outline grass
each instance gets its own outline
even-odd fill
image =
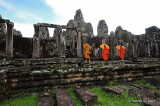
[[[98,101],[96,105],[94,106],[143,106],[143,103],[139,102],[130,102],[132,101],[139,100],[141,99],[137,97],[133,97],[127,94],[129,93],[126,91],[120,96],[116,96],[112,94],[108,93],[106,93],[103,89],[99,87],[95,87],[91,88],[89,87],[85,87],[85,89],[87,89],[92,92],[98,96]],[[22,97],[20,98],[7,100],[2,103],[0,103],[0,106],[36,106],[38,102],[38,97],[36,96],[28,96],[26,97]],[[82,102],[80,100],[76,94],[75,95],[74,89],[75,88],[71,87],[65,90],[65,91],[69,93],[73,101],[76,105],[77,106],[83,106]],[[160,90],[158,90],[158,88],[150,84],[143,80],[139,80],[141,81],[135,81],[134,84],[138,84],[141,85],[154,89],[159,92],[160,92]],[[126,84],[121,84],[116,82],[116,80],[115,80],[108,82],[107,86],[111,86],[118,85],[129,86]],[[55,89],[52,90],[53,95],[55,95]]]
[[[158,88],[148,83],[144,80],[139,80],[137,81],[136,81],[133,83],[145,86],[151,88],[156,89]]]
[[[81,102],[75,93],[73,88],[69,88],[65,91],[69,93],[73,101],[76,105],[77,106],[83,106],[82,102]]]
[[[134,97],[128,95],[128,92],[124,92],[122,96],[117,97],[111,94],[107,93],[106,92],[101,89],[103,88],[93,88],[89,89],[89,90],[94,93],[98,96],[98,103],[94,106],[143,106],[143,104],[141,103],[133,103],[130,101],[135,100],[139,100],[138,98]]]
[[[149,88],[151,88],[155,90],[160,93],[160,89],[159,89],[155,86],[148,83],[144,80],[140,80],[136,81],[133,83],[145,86]]]
[[[37,106],[38,100],[38,96],[34,95],[35,96],[28,96],[14,99],[7,100],[2,103],[0,103],[0,106]]]

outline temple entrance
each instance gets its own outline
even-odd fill
[[[60,57],[66,57],[66,53],[64,52],[68,52],[66,51],[71,50],[71,46],[70,45],[66,45],[65,41],[62,35],[62,29],[64,29],[75,30],[77,34],[76,37],[75,41],[75,45],[74,45],[76,49],[75,51],[69,51],[72,52],[76,52],[77,57],[82,57],[82,52],[81,37],[81,30],[75,27],[70,27],[63,25],[48,24],[46,23],[37,23],[39,24],[34,24],[35,33],[33,39],[33,52],[32,57],[35,58],[40,58],[43,50],[41,50],[42,48],[40,36],[40,27],[43,27],[56,28],[56,35],[54,44],[56,41],[56,46],[55,51],[57,51],[57,56]]]

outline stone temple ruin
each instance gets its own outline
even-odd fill
[[[159,78],[160,72],[160,30],[158,27],[154,26],[145,29],[145,34],[139,35],[135,35],[119,26],[117,27],[115,31],[108,34],[108,28],[107,24],[104,20],[100,20],[97,27],[97,36],[93,34],[93,29],[92,24],[84,21],[83,15],[80,9],[76,11],[74,18],[68,21],[67,25],[58,25],[46,23],[38,23],[33,25],[34,31],[33,38],[26,38],[22,36],[21,32],[14,29],[14,23],[9,20],[0,17],[0,78],[0,91],[0,98],[2,97],[4,99],[2,94],[5,94],[6,90],[12,91],[12,94],[5,98],[14,97],[20,92],[21,92],[25,89],[31,90],[29,89],[40,87],[47,89],[59,87],[65,87],[71,85],[77,86],[94,85],[102,85],[106,82],[111,80],[124,81],[132,81],[140,79],[149,79],[155,77]],[[82,44],[87,43],[92,46],[91,55],[91,63],[84,63],[83,54],[83,50]],[[102,44],[106,44],[110,46],[109,55],[109,61],[102,61],[102,50],[98,47]],[[125,60],[120,60],[117,54],[116,45],[124,45],[126,49]],[[54,28],[54,33],[53,37],[50,37],[48,28]],[[155,85],[160,86],[160,80],[156,79],[159,82]]]
[[[115,31],[108,34],[108,27],[105,21],[106,20],[100,20],[97,27],[97,35],[96,37],[93,33],[92,23],[86,23],[84,20],[81,10],[77,10],[73,20],[69,20],[68,24],[66,25],[59,25],[43,23],[39,23],[34,25],[35,34],[34,34],[33,38],[26,38],[22,37],[22,35],[20,31],[15,31],[17,30],[13,29],[14,24],[8,20],[2,19],[1,17],[0,32],[0,40],[1,46],[0,53],[0,58],[6,57],[27,58],[37,58],[60,57],[84,57],[82,56],[83,50],[82,45],[83,43],[87,43],[91,45],[92,47],[92,54],[91,58],[94,59],[100,59],[101,57],[101,50],[99,49],[99,45],[102,44],[107,44],[111,47],[110,52],[109,58],[112,60],[117,59],[117,52],[115,48],[116,46],[121,44],[125,46],[127,52],[125,56],[126,59],[135,59],[141,57],[160,57],[160,29],[155,26],[150,27],[145,29],[145,34],[139,35],[134,35],[126,30],[122,29],[122,27],[118,26]],[[55,28],[53,37],[49,37],[49,34],[48,27]],[[6,24],[7,26],[7,31],[6,28]]]

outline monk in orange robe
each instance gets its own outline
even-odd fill
[[[105,44],[104,47],[104,48],[102,52],[102,56],[104,60],[108,60],[108,56],[109,52],[108,46],[107,48]]]
[[[90,63],[90,56],[91,52],[90,49],[91,51],[91,46],[89,44],[85,43],[84,45],[83,43],[83,48],[85,49],[84,54],[83,52],[85,59],[86,57],[86,61],[88,59]]]
[[[124,46],[120,46],[120,48],[119,57],[123,60],[124,60],[125,48]]]

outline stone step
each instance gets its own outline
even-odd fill
[[[94,104],[96,104],[98,100],[98,96],[93,93],[92,93],[89,91],[83,88],[75,88],[74,92],[75,90],[75,92],[78,96],[85,106],[94,106]]]
[[[39,59],[16,59],[12,60],[14,59],[10,60],[0,60],[0,66],[15,65],[15,66],[28,65],[35,65],[50,64],[65,64],[65,63],[69,64],[67,63],[72,64],[78,64],[83,62],[85,60],[82,58],[41,58]]]
[[[39,94],[38,99],[38,105],[36,106],[54,106],[54,102],[52,93],[50,92],[43,92]]]
[[[78,65],[76,64],[49,64],[45,65],[33,65],[35,66],[26,65],[17,67],[7,68],[0,68],[0,73],[5,71],[9,71],[10,73],[13,72],[13,73],[20,72],[26,70],[26,71],[29,70],[43,70],[43,69],[47,70],[50,69],[48,70],[54,69],[58,69],[56,70],[61,69],[76,68],[78,68]]]
[[[76,106],[73,102],[69,94],[70,93],[65,92],[65,90],[60,88],[57,88],[56,90],[56,94],[57,106]]]

